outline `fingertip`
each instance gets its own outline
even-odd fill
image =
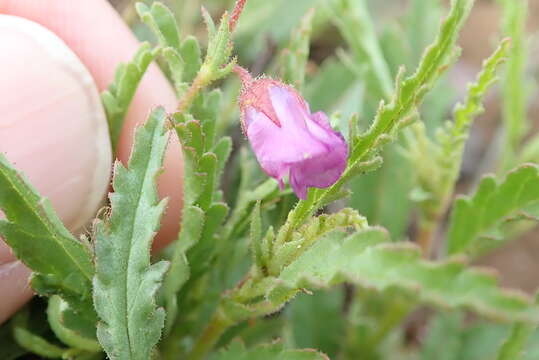
[[[139,44],[128,27],[124,23],[108,2],[104,0],[81,1],[65,0],[46,1],[24,0],[0,0],[0,9],[5,12],[24,17],[41,24],[51,30],[63,39],[89,69],[99,89],[104,90],[113,80],[116,67],[121,62],[128,62],[139,48]],[[174,111],[176,104],[175,94],[169,83],[156,65],[152,64],[141,81],[127,115],[118,146],[118,157],[124,164],[129,159],[136,127],[143,124],[151,110],[156,106],[164,106],[170,111]],[[154,248],[160,248],[176,238],[178,233],[182,200],[182,155],[178,139],[173,135],[165,158],[164,171],[159,180],[159,195],[169,197],[167,210],[162,220],[162,227],[155,241]]]

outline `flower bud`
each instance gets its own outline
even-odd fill
[[[278,180],[280,187],[284,189],[284,180],[288,177],[290,185],[299,198],[306,199],[308,187],[325,188],[331,186],[340,178],[346,166],[348,154],[348,147],[342,135],[332,129],[325,113],[321,112],[311,113],[308,105],[294,88],[275,80],[264,78],[253,80],[247,72],[241,68],[236,70],[242,79],[243,87],[240,97],[240,104],[242,128],[250,143],[263,170],[270,176]]]

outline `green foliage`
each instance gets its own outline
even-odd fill
[[[498,355],[497,360],[515,360],[522,359],[524,350],[526,343],[531,335],[535,329],[535,326],[530,325],[526,324],[516,324],[513,328],[510,336],[503,345]]]
[[[245,349],[241,343],[236,342],[231,345],[229,349],[213,357],[212,360],[248,360],[252,359],[263,360],[328,360],[327,356],[310,349],[308,350],[286,350],[280,345],[262,345],[249,350]]]
[[[312,25],[314,14],[314,9],[311,9],[303,18],[299,27],[299,28],[292,32],[292,36],[288,45],[281,53],[279,61],[281,69],[281,79],[285,82],[291,84],[297,89],[302,89],[305,77],[307,63],[309,56],[309,52],[310,38],[312,30]]]
[[[383,53],[377,40],[374,24],[372,22],[364,0],[355,1],[347,0],[332,0],[331,5],[333,12],[332,19],[336,24],[350,47],[354,57],[354,66],[358,67],[367,66],[369,75],[368,80],[369,87],[376,90],[376,98],[389,99],[393,91],[390,70],[384,58]]]
[[[113,149],[115,150],[117,146],[129,106],[134,96],[138,86],[144,74],[156,55],[156,50],[152,50],[148,43],[143,43],[134,56],[132,61],[126,64],[120,64],[116,70],[114,82],[101,95],[106,112],[109,125],[110,136]]]
[[[334,58],[328,58],[320,67],[318,72],[307,80],[304,91],[304,95],[314,109],[319,110],[323,109],[328,112],[338,110],[347,118],[353,113],[360,111],[360,102],[357,100],[361,98],[363,85],[358,82],[357,75],[345,65]],[[332,89],[340,89],[336,92]],[[345,108],[350,108],[348,112]]]
[[[505,131],[504,140],[504,147],[502,163],[502,170],[507,171],[516,165],[514,160],[520,149],[521,143],[527,129],[527,108],[528,106],[527,91],[530,87],[526,77],[526,71],[527,55],[528,49],[526,35],[526,25],[528,9],[528,0],[499,0],[503,9],[503,35],[511,38],[513,44],[508,57],[508,62],[506,75],[504,80],[503,95],[503,118]]]
[[[31,285],[36,292],[43,296],[59,295],[70,304],[59,315],[66,318],[66,326],[77,333],[90,338],[94,338],[96,317],[91,301],[91,281],[94,271],[89,246],[77,240],[64,226],[52,208],[48,200],[41,197],[33,187],[10,165],[4,156],[0,153],[0,207],[6,216],[8,220],[0,220],[0,233],[5,241],[11,248],[16,256],[33,271]]]
[[[502,182],[498,182],[494,176],[487,176],[480,183],[476,192],[470,197],[462,197],[456,200],[452,213],[448,233],[448,255],[463,253],[477,255],[480,251],[497,246],[504,239],[500,239],[499,226],[506,221],[519,216],[519,212],[539,201],[539,167],[530,164],[522,166],[509,173]]]
[[[483,112],[482,102],[487,92],[497,80],[497,69],[505,60],[511,42],[506,38],[491,57],[484,62],[482,70],[477,77],[477,81],[469,85],[467,98],[463,104],[456,104],[453,122],[447,122],[443,128],[438,129],[436,141],[429,140],[425,128],[422,124],[414,124],[413,131],[406,134],[407,142],[406,154],[411,163],[416,164],[417,181],[418,185],[414,190],[413,197],[421,206],[423,220],[429,223],[436,222],[446,210],[460,171],[465,142],[468,138],[471,125],[477,116]]]
[[[154,296],[168,267],[166,262],[150,263],[150,251],[152,239],[159,226],[160,218],[167,200],[157,201],[156,179],[161,167],[168,139],[168,134],[165,127],[166,115],[162,108],[158,108],[150,116],[145,126],[138,129],[133,152],[127,170],[120,162],[116,163],[113,184],[115,192],[110,196],[111,204],[111,214],[107,219],[98,222],[95,227],[96,274],[94,278],[94,304],[100,318],[97,334],[99,341],[111,359],[149,359],[152,349],[160,338],[166,312],[156,307]]]
[[[216,236],[218,230],[228,213],[228,206],[221,201],[218,191],[221,174],[230,155],[232,144],[230,138],[224,137],[215,143],[215,128],[221,96],[220,91],[214,91],[208,94],[204,94],[194,105],[192,109],[194,116],[175,114],[175,128],[182,145],[184,157],[184,208],[182,216],[181,230],[178,240],[175,245],[171,259],[171,268],[165,277],[163,289],[163,297],[168,316],[165,330],[170,331],[178,313],[178,294],[190,277],[197,279],[206,271],[215,258],[216,248]]]
[[[340,232],[334,232],[320,240],[294,262],[283,270],[274,286],[267,294],[269,300],[276,305],[291,298],[301,289],[313,289],[324,288],[347,281],[355,284],[361,288],[382,291],[390,289],[400,289],[420,302],[446,309],[465,308],[496,320],[508,322],[517,320],[534,324],[539,318],[539,309],[525,296],[500,289],[492,275],[470,268],[458,261],[435,263],[422,260],[419,250],[407,243],[393,244],[383,244],[388,241],[387,234],[379,229],[371,228],[348,236]]]
[[[473,0],[454,0],[449,15],[442,24],[438,36],[432,45],[426,51],[415,73],[401,81],[402,71],[398,77],[396,91],[389,103],[380,105],[378,112],[369,130],[355,139],[351,139],[351,150],[346,170],[339,181],[328,189],[311,189],[307,200],[300,201],[289,217],[290,226],[294,227],[300,224],[310,215],[326,202],[327,197],[332,198],[340,191],[343,184],[358,173],[367,171],[380,162],[377,153],[382,146],[392,139],[399,130],[410,123],[417,114],[417,107],[423,99],[426,93],[443,72],[454,60],[459,53],[455,46],[459,31],[469,13],[474,2]]]
[[[285,337],[291,345],[290,346],[296,348],[315,348],[325,353],[331,358],[336,358],[345,335],[346,323],[346,319],[341,316],[335,316],[340,313],[344,303],[344,291],[339,291],[342,289],[336,289],[337,291],[318,292],[314,294],[300,294],[286,307],[285,312],[289,325],[285,329]]]
[[[197,40],[193,36],[188,36],[182,41],[176,19],[168,8],[160,2],[154,2],[150,7],[140,2],[136,4],[136,9],[141,19],[152,31],[156,36],[159,42],[160,52],[168,65],[171,78],[174,84],[176,91],[179,96],[183,96],[187,90],[189,85],[188,82],[193,80],[201,65],[201,57],[200,48]]]
[[[321,238],[328,233],[338,229],[347,230],[347,229],[359,231],[368,227],[367,220],[353,209],[345,208],[334,214],[325,214],[312,218],[302,226],[288,236],[288,232],[285,225],[281,230],[273,243],[267,246],[268,259],[265,265],[270,275],[277,276],[286,266],[294,261],[300,256],[307,251]]]

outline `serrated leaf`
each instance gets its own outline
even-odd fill
[[[155,53],[148,43],[143,43],[137,52],[134,56],[132,61],[126,64],[120,64],[117,68],[114,81],[102,94],[102,100],[106,111],[113,150],[117,149],[116,148],[128,109],[139,84],[148,67],[155,57]]]
[[[323,354],[311,349],[303,350],[285,350],[282,345],[260,345],[252,349],[246,349],[240,342],[234,342],[228,349],[212,357],[212,360],[294,360],[329,360],[329,358]]]
[[[134,149],[126,169],[120,162],[116,163],[113,184],[115,192],[110,196],[112,210],[109,218],[97,223],[95,227],[96,274],[94,278],[94,304],[100,318],[97,334],[99,341],[111,359],[149,359],[151,352],[161,335],[165,315],[164,310],[156,307],[154,296],[168,267],[166,262],[150,264],[150,251],[152,239],[159,226],[159,222],[167,200],[158,201],[156,186],[156,177],[160,171],[168,139],[168,133],[165,128],[166,112],[161,107],[152,112],[146,124],[137,130]]]
[[[27,265],[33,272],[31,284],[35,291],[44,296],[49,296],[57,294],[70,303],[73,313],[87,324],[94,329],[96,318],[95,312],[91,304],[91,281],[94,271],[90,251],[85,245],[80,242],[65,228],[48,201],[40,196],[37,192],[8,162],[4,156],[0,153],[0,207],[6,216],[8,220],[0,220],[0,234],[11,248],[17,258]]]
[[[415,189],[415,195],[421,194],[422,199],[416,196],[415,200],[420,204],[420,212],[421,234],[427,234],[435,229],[439,220],[447,210],[460,172],[465,143],[469,136],[469,132],[473,122],[478,115],[483,112],[482,102],[488,91],[497,80],[497,72],[499,65],[504,62],[510,43],[509,39],[504,39],[491,57],[484,61],[482,69],[474,83],[469,84],[466,100],[455,107],[453,122],[446,122],[445,126],[437,129],[436,142],[432,141],[427,134],[425,126],[421,123],[414,124],[411,130],[405,134],[408,144],[404,154],[415,167],[417,187]],[[428,252],[428,244],[431,239],[426,239],[423,244]]]
[[[334,232],[322,239],[293,263],[282,271],[274,288],[268,292],[268,299],[275,304],[288,300],[300,289],[324,288],[347,281],[357,285],[361,288],[382,291],[390,289],[398,289],[413,297],[419,302],[433,305],[445,309],[465,308],[492,319],[509,322],[517,321],[536,322],[539,318],[539,308],[526,296],[501,289],[497,286],[495,278],[491,274],[472,268],[467,268],[464,263],[453,261],[437,263],[423,260],[419,248],[407,243],[381,244],[388,241],[386,232],[374,227],[348,236],[341,232]]]
[[[448,254],[452,255],[461,253],[476,254],[484,244],[480,244],[479,239],[490,236],[504,220],[516,215],[518,211],[539,201],[539,167],[531,165],[524,165],[509,173],[503,182],[497,182],[493,176],[488,176],[483,179],[474,195],[470,197],[462,197],[456,200],[451,216],[448,234]]]

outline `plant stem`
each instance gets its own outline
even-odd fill
[[[416,243],[421,247],[423,254],[424,258],[429,258],[432,250],[432,243],[437,226],[437,221],[426,221],[422,220],[420,223],[417,237],[416,238]]]
[[[224,317],[218,309],[210,322],[198,339],[186,359],[189,360],[201,360],[205,359],[207,355],[213,348],[221,336],[229,327],[233,325],[233,322]]]
[[[179,113],[183,113],[187,111],[192,104],[196,98],[198,94],[204,87],[208,85],[209,81],[207,80],[208,76],[208,72],[205,69],[203,64],[200,70],[197,74],[194,80],[188,90],[180,101],[177,109]]]

